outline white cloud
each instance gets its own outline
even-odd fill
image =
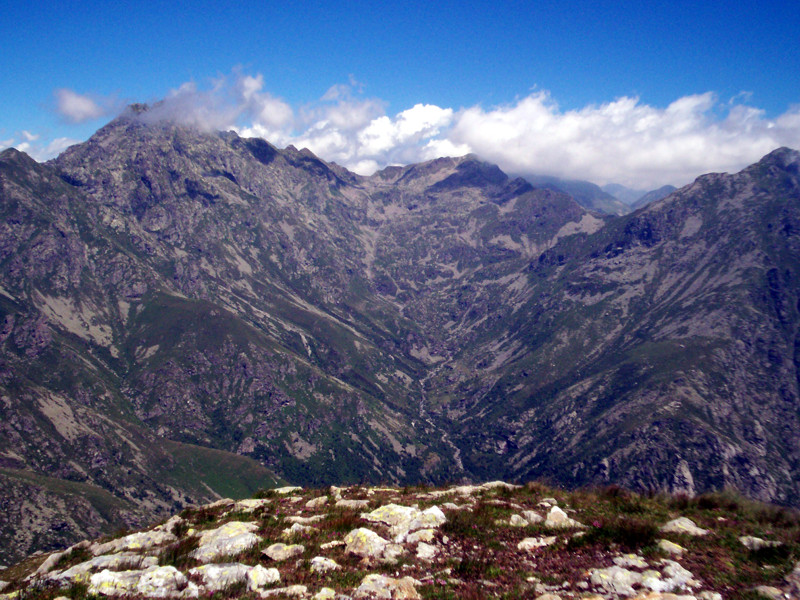
[[[96,119],[107,115],[112,108],[113,101],[107,100],[101,102],[88,95],[83,95],[66,88],[62,88],[55,91],[56,103],[56,109],[59,114],[68,121],[72,123],[80,123]]]
[[[280,147],[306,147],[323,158],[367,175],[389,164],[407,164],[443,156],[457,156],[473,152],[513,174],[542,174],[589,180],[599,184],[618,182],[640,190],[671,183],[679,186],[708,171],[736,171],[779,146],[800,147],[800,104],[774,119],[749,104],[752,96],[745,91],[723,102],[710,92],[677,98],[666,107],[653,107],[634,97],[622,97],[606,103],[563,111],[548,93],[540,90],[509,104],[488,108],[473,106],[458,110],[423,103],[389,114],[384,100],[362,96],[363,85],[351,77],[349,83],[333,85],[317,101],[297,108],[267,91],[263,74],[247,74],[238,69],[202,88],[193,82],[184,83],[140,117],[147,120],[169,120],[210,130],[234,130],[244,137],[261,137]],[[95,115],[102,103],[66,89],[56,92],[64,100],[62,114],[77,120]],[[30,146],[36,140],[22,140]]]
[[[41,139],[41,135],[32,133],[28,131],[21,131],[19,136],[23,141],[17,141],[17,138],[13,138],[0,142],[0,149],[4,147],[14,147],[18,150],[28,154],[37,161],[42,162],[53,158],[70,146],[80,142],[80,140],[65,137],[61,137],[50,140]]]
[[[40,160],[45,160],[58,155],[69,147],[80,142],[80,140],[66,137],[60,137],[51,141],[42,151]]]
[[[510,171],[518,173],[538,173],[589,180],[600,184],[617,182],[639,189],[655,187],[666,183],[685,184],[704,172],[738,170],[782,144],[800,148],[800,112],[796,107],[775,120],[766,119],[762,110],[740,104],[726,105],[727,113],[722,119],[714,114],[721,106],[712,93],[687,96],[677,99],[664,109],[642,104],[638,99],[625,97],[599,106],[594,105],[571,111],[562,111],[548,95],[540,92],[522,99],[514,104],[487,110],[475,106],[461,112],[446,137],[449,141],[469,147],[474,152]]]

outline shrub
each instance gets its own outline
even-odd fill
[[[179,569],[194,566],[195,560],[188,555],[199,546],[199,538],[195,536],[189,536],[181,539],[167,546],[160,551],[158,557],[158,564],[164,566],[173,566]]]
[[[619,518],[612,521],[601,521],[595,526],[591,528],[583,535],[571,538],[567,545],[568,550],[584,546],[598,544],[606,546],[617,545],[624,551],[631,552],[657,544],[658,532],[657,526],[651,521],[639,518]]]

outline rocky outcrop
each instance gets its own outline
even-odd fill
[[[329,496],[355,500],[369,496],[368,512],[334,507],[334,502],[306,504],[320,497],[320,490],[294,490],[291,495],[272,492],[257,501],[261,512],[240,510],[252,504],[226,500],[189,510],[156,528],[93,544],[85,542],[72,549],[18,565],[0,600],[9,600],[37,592],[43,597],[76,596],[86,592],[102,597],[131,596],[142,598],[261,597],[290,597],[340,600],[365,598],[414,599],[433,596],[502,598],[509,595],[543,600],[593,598],[597,600],[719,600],[747,592],[787,599],[796,593],[800,570],[791,557],[798,547],[794,530],[800,516],[785,513],[775,521],[774,507],[710,508],[709,499],[695,505],[665,497],[625,496],[626,510],[636,506],[635,517],[620,508],[620,493],[566,493],[535,486],[508,488],[495,485],[445,488],[434,490],[390,488],[335,488]],[[584,526],[564,525],[564,519],[512,525],[510,516],[535,512],[546,505],[574,515]],[[656,532],[676,539],[689,539],[684,528],[665,532],[664,515],[702,524],[707,534],[693,537],[686,549],[664,538],[655,543]],[[279,542],[285,522],[312,520],[314,529],[293,534],[292,543]],[[772,555],[770,569],[758,568],[765,549],[786,548],[787,552]],[[772,539],[766,540],[751,535],[771,518]],[[110,550],[110,554],[91,557],[90,548]],[[249,535],[259,538],[252,544],[237,544]],[[742,544],[730,544],[734,533],[741,533]],[[205,562],[213,546],[217,562]],[[132,540],[149,540],[132,551]],[[175,538],[160,535],[169,529]],[[676,509],[689,514],[677,517]]]

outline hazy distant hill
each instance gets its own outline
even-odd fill
[[[631,208],[636,209],[640,208],[665,197],[678,189],[671,185],[666,185],[651,191],[643,195],[631,204]]]
[[[623,215],[629,213],[631,209],[623,202],[591,182],[579,180],[568,180],[550,176],[533,175],[526,177],[534,186],[562,191],[572,196],[581,206],[600,213],[615,215]]]

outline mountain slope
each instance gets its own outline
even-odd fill
[[[737,175],[710,175],[637,213],[613,222],[579,244],[556,246],[531,263],[532,301],[497,320],[505,325],[484,331],[483,340],[500,339],[517,353],[501,373],[481,371],[483,353],[467,350],[459,359],[459,371],[470,374],[456,384],[469,402],[457,406],[458,422],[469,426],[461,444],[474,450],[464,459],[467,470],[525,478],[544,475],[568,484],[610,481],[645,489],[669,487],[690,492],[732,485],[762,499],[796,504],[800,498],[796,474],[798,462],[798,304],[800,196],[798,153],[781,148]],[[453,403],[443,403],[443,411],[454,411]]]
[[[659,200],[673,193],[677,188],[671,185],[666,185],[646,193],[634,201],[631,206],[634,210],[646,206],[652,202]]]
[[[798,210],[797,153],[783,148],[738,175],[710,175],[631,215],[601,218],[558,190],[536,188],[473,156],[440,159],[361,177],[292,147],[280,150],[263,141],[151,121],[147,108],[138,105],[50,163],[42,165],[11,149],[0,154],[0,317],[0,390],[3,400],[2,467],[54,494],[52,481],[67,480],[104,489],[120,508],[107,522],[134,522],[195,499],[240,494],[281,477],[298,484],[435,482],[502,476],[513,479],[545,477],[570,485],[614,481],[635,487],[695,491],[730,485],[761,499],[798,504],[798,457]],[[70,528],[63,541],[85,535],[79,526]],[[242,474],[226,483],[223,472]]]
[[[137,508],[125,522],[161,515],[166,508],[242,486],[234,479],[220,490],[216,461],[197,460],[210,447],[254,458],[295,482],[444,480],[465,476],[448,433],[425,416],[423,380],[436,343],[417,311],[432,313],[468,278],[546,247],[563,226],[585,214],[570,198],[549,192],[541,193],[474,158],[440,161],[362,179],[303,151],[279,151],[262,141],[143,122],[136,110],[104,127],[88,143],[74,147],[50,164],[40,165],[14,150],[0,154],[3,319],[4,466],[51,478],[65,478],[97,485]],[[476,224],[487,211],[515,224],[510,236]],[[181,474],[187,462],[203,467],[190,482]],[[454,234],[429,247],[420,227],[432,238],[445,230]],[[433,295],[420,286],[433,277],[441,282]],[[63,536],[64,542],[87,533],[73,526]],[[276,479],[263,469],[258,484],[267,485]],[[550,221],[537,221],[538,212],[550,210]]]
[[[628,205],[597,185],[587,181],[579,180],[563,179],[551,176],[533,175],[526,177],[537,187],[561,191],[570,195],[583,207],[603,214],[616,215],[624,215],[632,211]]]

